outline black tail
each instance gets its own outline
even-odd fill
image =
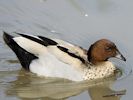
[[[39,58],[34,55],[28,52],[22,48],[13,40],[13,36],[12,36],[5,32],[3,32],[3,38],[5,42],[14,52],[18,58],[20,62],[24,69],[29,70],[29,66],[32,60],[36,59]]]

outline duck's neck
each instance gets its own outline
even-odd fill
[[[90,58],[90,63],[93,65],[97,66],[98,65],[104,64],[109,61],[98,61],[91,59]]]

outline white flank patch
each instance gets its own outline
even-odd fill
[[[54,77],[65,78],[71,80],[77,81],[81,81],[83,80],[82,75],[83,77],[83,74],[75,69],[74,67],[59,60],[53,55],[49,53],[46,54],[41,56],[40,55],[39,59],[35,60],[34,59],[30,65],[30,68],[31,72],[35,73],[40,76]]]

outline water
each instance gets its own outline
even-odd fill
[[[0,0],[0,62],[0,94],[1,100],[63,100],[123,100],[131,100],[133,97],[132,93],[133,89],[132,85],[133,83],[133,76],[131,72],[132,68],[133,52],[132,39],[133,35],[132,34],[133,18],[133,14],[132,10],[133,8],[133,1],[131,0],[84,0]],[[50,78],[40,78],[36,76],[21,69],[21,67],[16,57],[8,47],[4,44],[2,37],[2,30],[9,32],[24,32],[36,35],[41,35],[50,37],[59,38],[81,46],[87,49],[90,45],[98,39],[103,38],[107,38],[115,42],[119,49],[126,58],[128,62],[124,62],[114,59],[110,59],[117,65],[123,70],[123,75],[117,79],[111,78],[105,80],[101,80],[94,82],[72,82],[67,80]],[[116,92],[124,95],[105,97]]]

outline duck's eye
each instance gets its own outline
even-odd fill
[[[110,47],[106,47],[105,50],[108,51],[112,51],[112,48]]]

